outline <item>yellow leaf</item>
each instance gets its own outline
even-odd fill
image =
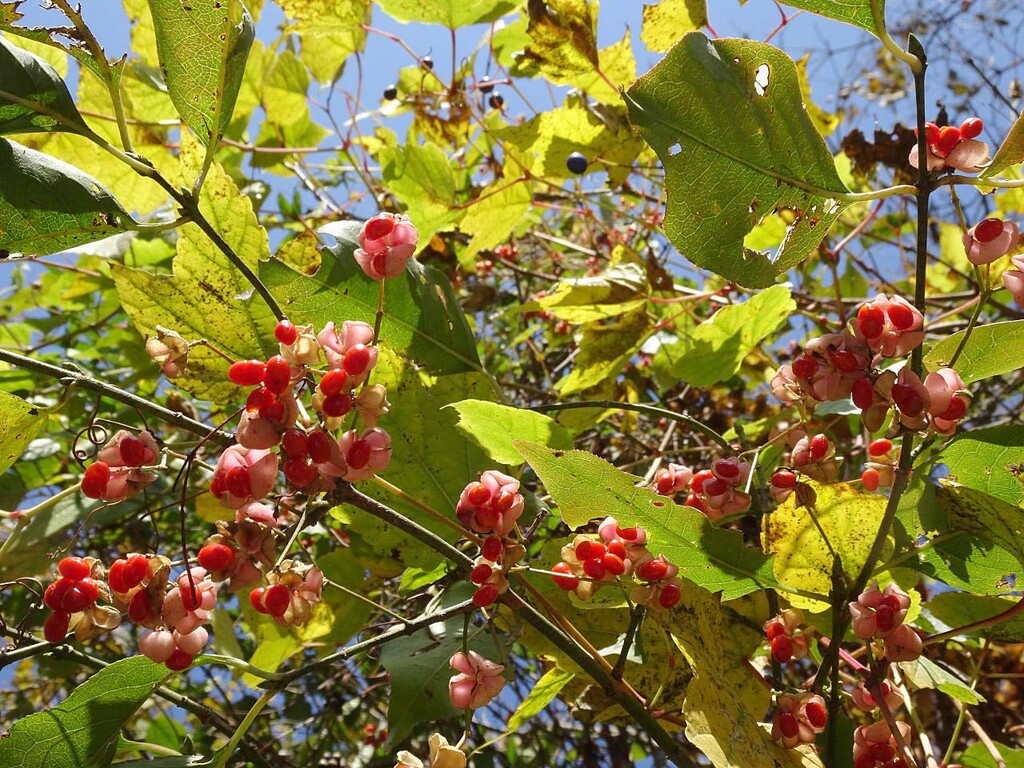
[[[687,32],[699,29],[708,23],[707,5],[705,0],[663,0],[655,5],[645,5],[643,9],[643,17],[641,29],[641,39],[650,51],[665,52],[680,38]]]

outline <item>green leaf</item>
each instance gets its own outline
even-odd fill
[[[847,204],[842,199],[847,191],[836,170],[832,157],[807,115],[802,101],[796,66],[788,56],[770,45],[740,39],[709,40],[697,31],[686,35],[654,69],[637,80],[626,92],[630,116],[665,166],[668,201],[665,231],[672,243],[695,264],[749,287],[764,287],[774,283],[775,276],[801,263],[818,244]],[[782,208],[794,209],[796,218],[773,261],[765,254],[744,250],[743,239],[763,217]]]
[[[961,754],[958,761],[964,768],[1024,768],[1024,750],[1014,749],[996,742],[995,746],[1003,761],[1004,765],[997,764],[986,746],[979,742],[974,744]]]
[[[983,178],[993,176],[1010,167],[1021,164],[1024,160],[1024,113],[1021,113],[1013,124],[989,165],[978,175]]]
[[[555,449],[571,449],[573,445],[572,437],[562,425],[545,415],[525,409],[521,409],[481,400],[465,400],[446,406],[458,412],[459,418],[456,428],[471,440],[478,444],[490,458],[499,463],[511,466],[521,464],[522,458],[513,444],[513,440],[524,440]]]
[[[963,433],[947,445],[940,454],[939,460],[948,467],[950,480],[994,497],[1008,504],[1024,508],[1024,426],[1003,426],[976,430]]]
[[[739,369],[744,359],[755,347],[785,324],[797,307],[787,286],[777,285],[760,292],[744,303],[723,307],[709,320],[702,323],[691,333],[677,343],[660,347],[658,354],[667,358],[672,376],[698,387],[707,387],[731,378]]]
[[[288,28],[300,38],[300,58],[318,81],[326,82],[335,77],[348,56],[364,47],[367,34],[361,25],[370,24],[372,3],[368,0],[281,0],[279,4],[286,16],[296,21]]]
[[[1004,549],[987,541],[962,533],[955,533],[952,538],[943,540],[920,552],[917,567],[920,572],[956,588],[987,595],[1000,595],[1014,590],[1014,575],[1024,570],[1024,564]]]
[[[14,395],[0,391],[0,473],[4,472],[15,463],[46,422],[46,415],[43,410]]]
[[[379,154],[384,182],[406,207],[406,212],[418,229],[420,245],[424,248],[434,234],[450,230],[465,216],[465,210],[457,208],[456,186],[455,175],[447,156],[437,145],[429,142],[421,145],[410,142],[398,147],[386,147]]]
[[[1019,600],[957,592],[943,592],[932,597],[927,604],[928,612],[951,628],[956,628],[993,618],[1018,604]],[[1014,643],[1024,642],[1024,618],[1018,615],[997,624],[963,633],[979,637],[990,638],[996,641]]]
[[[955,365],[955,369],[966,384],[986,378],[1012,372],[1024,367],[1024,320],[1016,320],[975,326]],[[946,337],[930,349],[925,357],[925,363],[928,369],[933,371],[946,365],[959,346],[966,333],[966,329]]]
[[[440,24],[453,29],[468,25],[495,21],[520,6],[524,0],[378,0],[377,4],[389,15],[402,23],[417,22],[429,24]]]
[[[553,82],[567,84],[578,76],[591,74],[599,68],[599,58],[596,36],[597,17],[595,5],[583,0],[529,0],[527,6],[529,22],[527,31],[531,41],[516,59],[516,74],[527,75],[541,74]]]
[[[442,274],[413,260],[402,277],[386,281],[384,312],[381,328],[381,339],[390,348],[427,367],[430,371],[445,374],[481,370],[475,340],[450,284]],[[304,275],[275,260],[260,265],[260,276],[296,324],[312,324],[319,330],[327,321],[360,320],[373,325],[378,305],[379,284],[366,277],[353,258],[360,226],[359,222],[348,222],[324,231],[337,238],[336,244],[322,249],[322,266],[313,276]]]
[[[948,515],[951,529],[965,532],[1003,548],[1020,563],[1024,563],[1024,510],[1000,499],[967,486],[959,485],[949,480],[943,480],[937,494],[940,509]]]
[[[74,167],[54,158],[5,139],[0,140],[0,260],[19,255],[26,256],[46,255],[101,239],[133,228],[134,222],[117,200],[98,181]]]
[[[856,578],[864,564],[885,511],[886,501],[882,496],[862,493],[845,483],[825,485],[811,482],[817,497],[813,510],[797,504],[797,494],[793,494],[782,504],[762,519],[762,542],[766,552],[775,555],[774,572],[779,583],[827,596],[832,588],[833,552],[838,554],[849,582]],[[827,603],[796,595],[786,595],[792,604],[816,613],[828,609]],[[883,552],[883,561],[892,552]]]
[[[141,655],[118,661],[96,673],[76,688],[66,700],[52,709],[35,714],[16,722],[0,741],[0,764],[8,768],[52,768],[56,766],[74,766],[78,768],[103,768],[109,765],[116,750],[120,729],[152,694],[154,689],[170,675],[164,665],[154,663]]]
[[[785,4],[810,11],[817,14],[862,28],[872,34],[876,34],[876,27],[871,8],[871,0],[785,0]],[[884,0],[877,0],[880,9],[880,13],[884,12]]]
[[[919,689],[933,689],[938,690],[955,699],[966,704],[976,705],[986,701],[966,684],[945,669],[923,655],[913,662],[903,662],[899,664],[911,684]]]
[[[685,33],[700,29],[708,23],[707,0],[662,0],[658,4],[644,6],[641,30],[641,39],[650,51],[665,52]]]
[[[654,323],[645,311],[639,310],[603,323],[596,322],[585,325],[578,339],[579,352],[573,360],[574,367],[569,375],[557,383],[561,397],[590,389],[618,376],[632,356],[636,354],[654,329]]]
[[[503,179],[479,191],[477,199],[466,210],[465,215],[458,225],[460,231],[473,236],[465,250],[459,253],[460,264],[469,271],[474,270],[478,254],[484,250],[490,250],[507,241],[515,229],[520,226],[530,210],[532,198],[530,185],[526,182],[509,184]]]
[[[644,308],[648,298],[647,274],[639,264],[626,263],[612,266],[600,274],[561,280],[550,295],[544,296],[536,302],[537,306],[570,323],[579,324],[607,319]],[[520,311],[535,311],[533,302],[523,306]]]
[[[204,146],[213,151],[231,117],[242,80],[247,56],[255,34],[253,20],[240,0],[190,0],[186,4],[180,0],[148,0],[153,18],[161,67],[171,99],[185,122]]]
[[[577,450],[562,452],[524,441],[515,441],[515,446],[537,474],[558,506],[560,515],[570,528],[578,528],[596,517],[612,516],[623,526],[641,525],[650,535],[648,546],[653,555],[663,554],[680,568],[679,575],[712,592],[722,592],[722,600],[729,600],[775,584],[769,559],[758,550],[744,546],[740,532],[714,527],[703,514],[692,508],[678,505],[646,488],[636,487],[637,478],[620,470],[593,454]]]
[[[561,670],[556,667],[549,670],[540,678],[530,692],[522,701],[509,719],[505,727],[506,732],[513,733],[517,731],[530,720],[544,709],[575,676],[572,672]]]
[[[0,94],[0,134],[43,131],[75,130],[84,123],[62,78],[52,66],[39,57],[12,44],[0,36],[0,91],[31,103],[32,105],[17,104],[6,95]],[[40,109],[44,109],[48,114],[44,114]]]

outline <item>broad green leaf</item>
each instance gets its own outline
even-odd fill
[[[574,324],[579,324],[607,319],[638,310],[645,306],[648,298],[647,274],[639,264],[626,263],[613,266],[598,275],[564,279],[557,284],[552,293],[540,299],[535,303],[558,318]],[[523,307],[522,311],[531,311],[532,303]]]
[[[674,344],[661,347],[658,354],[667,358],[672,376],[698,387],[706,387],[727,380],[737,372],[746,356],[759,344],[785,324],[797,307],[787,286],[777,285],[758,293],[744,303],[722,307],[711,319],[700,324],[693,332]]]
[[[1002,759],[1003,764],[997,764],[988,749],[984,744],[977,742],[961,754],[957,762],[965,768],[1024,768],[1024,750],[1011,748],[1002,744],[996,743],[995,746]]]
[[[381,339],[390,348],[438,373],[454,373],[480,370],[475,341],[451,285],[442,274],[411,260],[404,276],[386,282],[384,312],[381,328]],[[313,276],[302,275],[276,259],[260,265],[260,277],[271,290],[296,324],[312,324],[319,330],[329,321],[360,320],[373,325],[378,305],[379,284],[367,278],[353,258],[360,226],[359,222],[349,222],[325,231],[337,239],[336,244],[322,249],[322,266]]]
[[[194,223],[180,227],[172,276],[156,274],[112,263],[111,269],[122,304],[141,334],[154,335],[157,324],[176,331],[188,340],[207,339],[234,359],[266,359],[279,351],[272,332],[277,320],[243,275]],[[269,257],[267,234],[256,218],[250,199],[241,193],[224,170],[214,162],[198,199],[203,213],[239,257],[254,270]],[[228,362],[202,346],[191,349],[185,375],[175,380],[177,385],[198,397],[220,401],[232,400],[239,390],[227,380]],[[185,133],[180,172],[182,179],[194,179],[202,162],[201,148]]]
[[[406,207],[406,212],[418,229],[421,248],[425,246],[434,234],[451,230],[465,215],[465,210],[456,208],[457,203],[455,175],[447,156],[436,144],[428,143],[421,145],[409,142],[399,147],[386,147],[379,154],[384,182]]]
[[[522,53],[516,57],[515,73],[528,76],[540,74],[553,82],[566,84],[582,75],[589,75],[599,69],[599,58],[596,35],[597,19],[597,3],[586,0],[528,0],[527,7],[529,21],[527,32],[531,40]]]
[[[827,596],[831,591],[834,551],[840,558],[848,583],[856,578],[864,564],[884,513],[886,501],[882,496],[862,493],[845,483],[827,484],[810,483],[817,497],[814,509],[797,505],[797,494],[793,494],[782,504],[762,519],[762,543],[766,552],[774,556],[774,574],[781,584]],[[829,608],[828,603],[790,594],[786,598],[794,605],[817,613]],[[883,561],[891,552],[891,547],[887,547],[888,552],[883,551]]]
[[[84,123],[62,78],[51,65],[37,56],[10,43],[7,39],[0,37],[0,135],[27,132],[76,130]],[[32,103],[28,105],[15,103],[10,96]]]
[[[1015,576],[1024,570],[1024,564],[1001,547],[965,533],[958,532],[919,552],[916,568],[922,573],[956,588],[986,595],[1001,595],[1014,590]]]
[[[578,339],[579,353],[574,359],[572,372],[557,384],[561,397],[591,389],[621,374],[627,362],[635,355],[654,329],[654,324],[646,311],[638,310],[604,323],[594,322],[584,326]]]
[[[485,629],[471,625],[468,639],[464,632],[465,622],[460,615],[445,621],[430,625],[429,629],[390,641],[381,649],[381,662],[388,672],[391,692],[388,714],[388,745],[403,742],[415,725],[424,721],[450,719],[463,714],[451,704],[448,693],[448,681],[456,673],[449,665],[450,656],[466,647],[497,663],[504,662],[504,656],[496,646],[495,637]],[[471,597],[473,587],[467,582],[460,582],[443,594],[439,605],[426,608],[430,612],[457,604]]]
[[[472,441],[478,444],[491,459],[502,464],[513,466],[522,463],[522,458],[513,444],[513,440],[524,440],[554,449],[570,449],[574,446],[570,434],[562,425],[545,415],[528,410],[480,400],[466,400],[446,406],[458,411],[459,419],[456,428]]]
[[[926,657],[922,656],[911,662],[903,662],[899,664],[911,685],[919,689],[933,689],[938,690],[959,701],[971,705],[976,705],[986,700],[974,691],[965,683],[937,664]]]
[[[709,40],[697,32],[687,34],[652,70],[637,80],[626,92],[630,116],[665,166],[668,201],[665,231],[673,245],[695,264],[749,287],[764,287],[774,283],[775,276],[801,263],[820,242],[845,206],[842,197],[848,192],[836,171],[832,157],[807,115],[802,101],[796,66],[783,52],[767,44],[737,39]],[[797,217],[774,259],[743,248],[743,238],[763,217],[781,209],[792,209]]]
[[[1010,167],[1018,165],[1024,162],[1024,113],[1021,113],[1013,124],[989,165],[979,174],[982,178],[993,176]]]
[[[523,4],[523,0],[378,0],[378,4],[384,12],[403,23],[418,22],[429,24],[440,24],[453,29],[468,25],[495,21]]]
[[[957,592],[945,592],[934,595],[929,601],[927,607],[931,614],[951,628],[957,628],[995,617],[1018,604],[1019,600]],[[992,639],[996,641],[1014,643],[1024,642],[1024,618],[1018,615],[996,624],[982,628],[974,629],[965,634]]]
[[[945,447],[938,459],[947,466],[950,472],[949,479],[1018,507],[1024,507],[1024,426],[1003,426],[964,432]]]
[[[190,755],[170,756],[153,759],[136,759],[114,763],[120,768],[213,768],[219,765],[221,760],[225,758],[224,754],[219,752],[209,759],[198,755]]]
[[[142,656],[135,656],[116,662],[94,674],[72,692],[70,696],[54,708],[34,714],[15,723],[0,741],[0,764],[8,768],[53,768],[57,766],[74,766],[78,768],[103,768],[109,764],[116,751],[120,729],[152,694],[154,690],[169,674],[165,665],[155,663]]]
[[[667,52],[683,34],[699,29],[708,23],[708,12],[706,0],[661,0],[657,4],[645,5],[643,9],[643,17],[641,29],[641,39],[650,51]]]
[[[1024,563],[1024,509],[970,487],[957,484],[950,480],[943,480],[937,494],[939,506],[948,516],[951,529],[965,532],[1004,549],[1020,563]]]
[[[490,250],[507,241],[529,212],[532,199],[530,185],[525,182],[511,184],[504,180],[499,180],[491,186],[481,190],[476,201],[469,206],[458,226],[462,232],[473,236],[465,250],[459,253],[460,264],[467,270],[473,270],[479,253],[484,250]]]
[[[171,98],[185,122],[203,145],[212,151],[230,120],[243,75],[246,59],[255,34],[253,21],[241,0],[191,0],[187,3],[177,0],[149,0],[162,72]]]
[[[41,59],[56,71],[60,78],[66,78],[69,70],[67,54],[58,47],[53,47],[43,42],[24,37],[19,37],[10,32],[1,34],[22,49]]]
[[[594,518],[612,516],[623,526],[641,525],[650,535],[648,547],[654,555],[663,554],[680,568],[679,574],[712,593],[721,591],[723,600],[733,599],[774,584],[770,560],[758,550],[745,546],[739,532],[714,527],[703,514],[692,508],[678,505],[646,488],[636,487],[637,478],[620,470],[593,454],[577,450],[561,452],[523,441],[516,441],[515,446],[537,474],[558,506],[559,513],[570,528],[579,528]]]
[[[14,395],[0,391],[0,473],[4,472],[15,463],[46,422],[46,415],[43,410]]]
[[[549,670],[540,678],[509,719],[505,727],[506,732],[513,733],[517,731],[548,705],[574,676],[572,672],[561,670],[556,667]]]
[[[279,4],[286,16],[296,21],[287,28],[298,36],[300,41],[300,58],[319,82],[326,82],[334,78],[350,54],[364,48],[366,33],[362,26],[370,23],[371,0],[280,0]]]
[[[0,139],[0,257],[48,255],[65,249],[95,241],[133,228],[134,222],[117,200],[98,181],[74,167],[54,158],[5,139]]]
[[[859,27],[871,33],[876,35],[876,27],[871,7],[872,0],[785,0],[785,4],[810,11],[823,16]],[[885,0],[877,0],[880,14],[884,12]]]
[[[1012,372],[1024,367],[1024,320],[1016,320],[975,326],[954,367],[966,385],[985,378]],[[928,351],[925,360],[926,367],[932,371],[945,366],[952,357],[966,334],[965,329],[945,337]]]

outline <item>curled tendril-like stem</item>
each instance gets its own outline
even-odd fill
[[[96,451],[79,448],[78,444],[84,435],[93,448],[97,448],[109,440],[111,434],[106,427],[96,421],[91,421],[78,432],[72,440],[72,446],[71,455],[80,465],[84,467],[85,461],[93,457]]]

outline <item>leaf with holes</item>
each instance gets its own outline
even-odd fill
[[[774,283],[775,277],[800,263],[816,248],[845,207],[844,197],[848,192],[836,170],[833,159],[806,112],[795,63],[780,50],[763,43],[734,39],[709,40],[697,31],[686,35],[652,70],[638,79],[625,93],[631,117],[665,166],[668,203],[664,231],[678,250],[696,264],[749,287],[764,287]],[[744,237],[766,216],[780,209],[792,209],[796,218],[774,258],[743,247]]]
[[[16,722],[0,740],[0,764],[8,768],[53,768],[57,766],[74,766],[82,768],[98,768],[109,765],[116,751],[120,729],[152,694],[154,690],[170,674],[164,665],[154,663],[142,655],[120,660],[99,671],[73,690],[70,696],[54,708],[31,715]]]
[[[134,222],[117,200],[98,181],[73,166],[5,139],[0,139],[0,260],[16,256],[30,257],[55,253],[65,249],[96,241],[133,228]]]
[[[84,123],[62,78],[49,64],[37,56],[14,45],[0,36],[0,134],[7,134],[29,132],[75,130]]]
[[[1024,367],[1024,319],[980,325],[974,328],[955,363],[955,369],[966,385],[985,378],[1013,372]],[[958,349],[966,334],[965,329],[945,337],[929,350],[925,358],[926,367],[932,371],[945,366]]]
[[[1024,426],[1002,426],[964,432],[945,447],[939,457],[939,461],[948,467],[950,480],[996,498],[1008,504],[1024,508]]]
[[[640,525],[650,534],[648,549],[656,555],[663,554],[679,567],[679,575],[712,592],[722,592],[722,600],[732,599],[775,584],[769,558],[757,550],[744,545],[739,532],[714,527],[703,514],[693,508],[676,505],[673,501],[634,484],[640,479],[622,471],[591,453],[576,450],[560,452],[532,443],[516,440],[514,444],[536,473],[555,502],[564,521],[572,528],[581,527],[594,518],[612,516],[623,526]]]
[[[204,146],[212,152],[231,117],[242,80],[248,53],[254,39],[255,29],[253,21],[241,0],[190,0],[187,4],[179,0],[149,0],[161,67],[171,99],[185,122]]]

